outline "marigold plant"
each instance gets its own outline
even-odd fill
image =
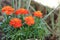
[[[20,28],[22,25],[22,20],[21,20],[17,18],[12,18],[14,19],[11,19],[9,23],[11,27],[12,26],[15,28]]]
[[[34,18],[32,16],[28,16],[26,17],[25,18],[25,23],[30,26],[34,24]]]
[[[16,10],[15,14],[17,15],[22,14],[28,14],[29,13],[27,9],[21,8],[17,10]]]
[[[14,10],[16,8],[13,6],[13,8],[11,6],[6,6],[2,8],[2,14],[4,14],[5,13],[5,15],[2,16],[4,17],[3,21],[2,21],[2,24],[1,23],[2,30],[4,34],[2,40],[6,39],[6,40],[27,40],[27,39],[33,38],[33,39],[41,39],[44,38],[46,32],[45,27],[47,26],[44,23],[42,19],[43,15],[41,11],[34,11],[34,12],[33,11],[31,12],[29,7],[31,5],[27,6],[27,8],[26,7],[25,8],[22,7],[21,9],[20,5],[19,5],[20,4],[20,1],[19,1],[19,4],[18,4],[18,2],[17,2],[17,5],[19,5],[19,8],[16,9],[16,10]],[[24,3],[29,3],[30,4],[29,2],[24,2]],[[16,0],[17,1],[17,0]],[[16,7],[17,7],[17,6]],[[26,15],[27,14],[27,15]]]
[[[15,11],[13,10],[15,9],[10,6],[5,6],[2,8],[2,12],[7,13],[5,14],[10,15]]]
[[[41,11],[35,11],[34,14],[34,16],[41,18],[44,16],[42,14]]]

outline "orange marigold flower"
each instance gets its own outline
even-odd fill
[[[32,16],[28,16],[26,17],[25,18],[25,23],[30,26],[34,24],[34,18]]]
[[[2,8],[2,12],[4,12],[8,15],[9,15],[13,14],[11,13],[14,12],[14,9],[10,6],[5,6]]]
[[[43,17],[41,11],[35,11],[34,14],[34,16],[41,18]]]
[[[9,23],[11,27],[12,26],[15,28],[20,28],[22,26],[22,22],[21,19],[16,18],[12,18],[14,19],[11,19]]]
[[[21,8],[17,10],[16,10],[15,14],[17,15],[22,14],[28,14],[29,13],[28,10],[24,9],[25,8]]]

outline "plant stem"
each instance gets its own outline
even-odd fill
[[[15,9],[19,8],[17,7],[18,5],[17,6],[18,1],[16,0],[15,1]]]
[[[20,38],[18,39],[20,40]]]
[[[51,17],[51,23],[52,21],[51,25],[52,23],[52,29],[54,29],[54,14],[52,14]]]
[[[37,11],[33,8],[30,4],[30,8],[34,11]]]
[[[18,5],[18,10],[21,6],[21,0],[19,0]]]
[[[28,0],[27,3],[28,7],[27,5],[27,10],[29,10],[30,5],[31,1],[32,0]]]
[[[15,8],[14,4],[14,0],[12,0],[12,4],[13,8]]]

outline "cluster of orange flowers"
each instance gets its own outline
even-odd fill
[[[28,14],[29,13],[28,10],[24,9],[25,8],[21,8],[17,10],[16,10],[15,14],[17,15],[22,14]]]
[[[10,15],[14,12],[14,8],[13,8],[9,6],[5,6],[2,8],[2,12],[4,12],[8,15]]]
[[[12,18],[9,23],[9,25],[14,27],[15,28],[20,28],[23,24],[21,19],[17,18]],[[34,18],[33,16],[28,16],[24,18],[26,24],[29,26],[33,25],[35,23]],[[6,6],[2,8],[2,12],[4,12],[8,15],[9,15],[14,12],[14,8],[13,8],[9,6]],[[15,11],[16,16],[17,15],[22,14],[28,14],[29,12],[29,11],[23,8],[21,8]],[[42,18],[42,13],[40,11],[36,11],[32,14],[34,14],[34,16],[41,18]]]
[[[36,11],[35,13],[34,11],[34,16],[42,18],[43,17],[41,11]]]
[[[26,17],[25,18],[25,23],[30,26],[34,24],[34,18],[32,16],[28,16]]]
[[[22,25],[22,20],[17,18],[13,18],[11,19],[9,24],[15,28],[20,28]]]

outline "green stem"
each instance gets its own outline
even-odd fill
[[[30,8],[34,11],[37,11],[33,8],[30,4]]]
[[[34,34],[34,40],[36,39]]]
[[[21,6],[21,0],[19,0],[18,5],[18,10]]]
[[[12,7],[15,8],[14,3],[15,0],[12,0]]]
[[[51,23],[52,21],[51,25],[52,23],[52,29],[54,29],[54,14],[52,14],[51,17]]]
[[[8,40],[8,38],[5,39]]]
[[[2,8],[1,4],[2,0],[0,0],[0,13]]]
[[[28,7],[27,5],[27,10],[29,10],[30,5],[31,1],[32,0],[28,0],[27,3]]]
[[[20,40],[20,38],[18,39]]]
[[[18,6],[17,4],[19,2],[16,0],[15,0],[16,4],[15,2],[15,9],[18,9],[17,5]]]

